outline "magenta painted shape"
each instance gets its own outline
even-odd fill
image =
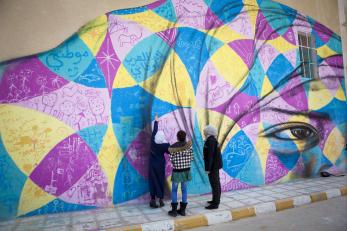
[[[170,47],[174,47],[176,39],[177,33],[177,28],[173,28],[171,29],[170,29],[163,31],[157,33],[157,35],[165,41]]]
[[[147,5],[147,8],[151,10],[152,10],[160,6],[166,2],[166,0],[160,0],[156,1],[152,3]]]
[[[214,108],[226,102],[233,95],[238,91],[228,83],[224,78],[220,76],[214,65],[212,61],[208,60],[200,74],[200,78],[196,92],[196,100],[198,105],[202,108]]]
[[[221,186],[223,192],[227,192],[233,190],[248,189],[253,187],[254,186],[249,185],[246,183],[241,182],[239,179],[233,179],[226,184]]]
[[[39,164],[30,175],[30,179],[43,189],[45,191],[53,195],[58,196],[62,194],[72,186],[83,176],[96,160],[96,156],[88,145],[83,141],[81,137],[76,134],[73,134],[56,145]]]
[[[203,1],[196,1],[176,0],[171,0],[174,7],[177,19],[177,23],[181,25],[188,26],[194,28],[204,29],[205,27],[205,16],[209,8],[208,7]]]
[[[333,130],[336,126],[332,121],[328,119],[324,120],[316,119],[312,118],[311,120],[310,118],[310,124],[316,128],[318,133],[320,137],[319,136],[320,141],[318,145],[321,150],[324,150],[325,145],[325,141],[326,143],[328,137]]]
[[[74,185],[61,195],[60,194],[59,198],[65,201],[70,203],[87,205],[92,206],[104,207],[112,203],[112,199],[107,195],[108,189],[108,183],[107,178],[96,160],[92,165],[87,171]]]
[[[296,45],[295,33],[294,32],[292,28],[289,28],[282,36],[285,40],[294,45]]]
[[[229,45],[242,59],[248,67],[249,69],[252,67],[254,59],[254,40],[250,39],[246,39],[242,40],[236,40],[230,43],[229,44]]]
[[[213,109],[213,110],[221,113],[226,115],[236,122],[241,128],[242,128],[252,123],[256,123],[260,121],[260,114],[259,109],[256,109],[257,106],[255,105],[258,99],[254,96],[250,96],[241,92],[238,92],[231,97],[227,102]]]
[[[96,57],[96,59],[105,77],[106,82],[109,94],[111,98],[113,82],[117,71],[121,63],[120,59],[118,57],[113,48],[112,42],[109,36],[109,33],[107,33],[105,38]]]
[[[336,77],[340,77],[338,78],[343,79],[344,74],[343,73],[343,66],[344,68],[343,60],[343,56],[341,55],[334,55],[334,56],[326,58],[324,60],[328,65],[334,72]]]
[[[303,158],[300,156],[295,166],[291,171],[293,173],[298,177],[302,177],[304,176],[304,172],[305,168]]]
[[[62,121],[75,130],[78,131],[84,128],[94,126],[98,124],[107,124],[109,118],[110,110],[106,110],[110,107],[110,99],[107,90],[104,88],[91,88],[72,82],[71,82],[60,89],[45,95],[38,96],[34,98],[16,103],[16,105],[28,108],[45,113]]]
[[[288,174],[289,171],[288,170],[278,158],[276,155],[275,155],[270,151],[267,158],[265,176],[265,183],[268,184],[273,182],[279,179]]]
[[[209,30],[210,29],[217,28],[223,25],[224,24],[209,8],[206,13],[205,20],[205,29]]]
[[[333,30],[332,32],[330,29],[323,25],[317,22],[315,22],[313,26],[313,29],[317,34],[322,41],[326,43],[326,41],[327,43],[333,34]]]
[[[272,28],[268,23],[266,19],[260,11],[259,11],[257,16],[256,23],[256,39],[263,40],[271,40],[276,38],[279,36]]]
[[[146,179],[148,178],[148,164],[150,152],[151,136],[152,135],[144,131],[141,131],[137,136],[135,140],[131,143],[126,152],[125,155],[129,162],[136,171],[142,176]]]
[[[287,103],[300,111],[307,111],[308,109],[308,98],[301,79],[302,78],[296,77],[291,80],[281,89],[280,94],[283,100],[285,100]]]
[[[5,71],[2,79],[0,83],[0,103],[14,103],[26,100],[42,95],[49,93],[60,88],[68,83],[68,81],[52,72],[41,63],[39,59],[35,56],[27,58],[10,63]]]

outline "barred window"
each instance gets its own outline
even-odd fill
[[[315,45],[315,38],[309,34],[301,32],[299,32],[298,35],[300,58],[301,65],[300,72],[303,77],[310,78],[318,78],[317,57],[317,51]]]

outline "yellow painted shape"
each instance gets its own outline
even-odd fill
[[[263,174],[265,177],[266,166],[268,155],[270,148],[270,143],[268,138],[259,136],[255,144],[255,150],[257,151],[261,164]],[[263,131],[264,129],[262,123],[259,123],[259,127],[258,131]]]
[[[263,97],[267,94],[273,90],[273,87],[270,81],[267,76],[265,76],[263,82],[261,93],[261,97]]]
[[[203,129],[208,125],[213,125],[218,131],[218,135],[217,139],[219,143],[221,146],[221,151],[223,152],[231,138],[238,132],[241,130],[240,128],[233,120],[226,116],[218,112],[213,111],[204,109],[198,109],[197,112],[199,127],[202,135],[204,134]],[[223,141],[224,138],[224,143]]]
[[[339,157],[342,152],[343,148],[344,150],[345,142],[344,137],[340,130],[338,128],[334,128],[326,140],[323,151],[324,155],[334,164]]]
[[[188,107],[195,107],[195,95],[193,86],[188,73],[183,63],[179,57],[175,52],[171,52],[163,67],[156,73],[150,78],[139,84],[144,89],[154,95],[158,98],[162,100],[170,103],[174,105]]]
[[[91,21],[86,24],[86,25],[79,29],[79,31],[77,32],[79,36],[84,42],[92,52],[94,56],[96,55],[100,48],[105,38],[108,26],[107,20],[107,16],[106,15],[102,15]]]
[[[335,98],[342,101],[346,101],[346,97],[344,89],[343,90],[342,86],[341,84],[335,95]]]
[[[219,49],[212,55],[211,59],[220,75],[221,76],[234,87],[237,88],[241,88],[241,87],[245,81],[249,70],[247,66],[238,54],[229,47],[228,45],[224,45]]]
[[[250,19],[253,32],[255,32],[256,26],[256,21],[258,14],[259,7],[256,0],[243,0],[244,6],[244,10],[248,15]]]
[[[178,24],[176,23],[171,22],[166,19],[161,17],[157,14],[150,10],[146,10],[146,11],[138,13],[133,14],[119,15],[118,16],[127,20],[133,21],[153,32],[158,32],[166,30],[171,28],[178,27]]]
[[[272,46],[278,51],[281,53],[285,53],[297,48],[298,47],[290,43],[282,37],[280,36],[275,39],[271,40],[267,40],[266,43],[271,45]]]
[[[116,74],[113,84],[113,88],[121,88],[132,87],[137,85],[136,81],[134,80],[126,69],[122,63],[119,68]]]
[[[17,216],[19,216],[35,210],[47,204],[55,199],[56,199],[56,197],[47,193],[33,182],[30,178],[28,178],[24,185],[19,203],[18,208]]]
[[[322,46],[318,48],[317,49],[317,53],[321,58],[325,58],[338,54],[330,48],[328,47],[330,46],[325,45],[323,46]]]
[[[206,31],[205,33],[210,36],[218,39],[224,43],[229,43],[233,41],[243,39],[247,39],[245,36],[241,35],[226,25],[222,25],[222,26]],[[202,29],[201,31],[203,31]]]
[[[31,171],[37,166],[49,151],[65,138],[76,132],[68,126],[54,117],[49,116],[40,112],[25,108],[11,105],[7,105],[2,107],[0,113],[0,133],[7,151],[20,170],[22,170],[25,174],[30,175]]]
[[[277,180],[276,183],[282,183],[287,182],[294,179],[298,178],[298,176],[291,171],[289,171],[288,174]]]
[[[310,88],[308,94],[308,105],[310,110],[317,110],[323,107],[329,103],[334,97],[331,93],[321,81],[315,81],[310,83]]]
[[[113,194],[113,193],[115,177],[120,161],[121,162],[123,155],[123,153],[120,147],[114,134],[114,130],[112,124],[110,120],[107,130],[103,139],[103,142],[99,152],[98,158],[100,166],[106,175],[108,180],[108,194],[111,198]]]

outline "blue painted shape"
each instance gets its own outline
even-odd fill
[[[345,112],[347,109],[347,105],[345,101],[341,101],[335,98],[332,99],[327,105],[316,111],[316,112],[324,114],[329,115],[329,120],[333,123],[337,125],[345,123],[347,123],[347,117],[345,113],[341,113],[341,112]]]
[[[190,28],[184,27],[186,28],[179,28],[177,31],[176,41],[174,49],[184,64],[189,74],[194,90],[196,90],[199,80],[200,74],[206,62],[209,58],[217,49],[224,44],[218,40],[207,35],[197,30]]]
[[[205,44],[207,51],[208,49],[209,57],[210,57],[221,47],[225,44],[224,43],[218,39],[208,35],[204,35],[206,36],[205,39]]]
[[[191,194],[202,194],[207,193],[211,191],[209,182],[208,177],[205,173],[204,163],[203,158],[203,148],[204,142],[199,128],[198,121],[197,117],[195,115],[194,129],[193,146],[194,160],[191,167],[192,179],[193,180],[188,183],[188,193]]]
[[[165,1],[164,3],[157,7],[153,9],[153,13],[154,12],[160,16],[172,22],[176,22],[176,20],[177,20],[175,11],[171,1]]]
[[[208,6],[210,6],[212,4],[213,0],[204,0],[205,4]]]
[[[268,69],[267,74],[268,78],[273,86],[275,87],[276,86],[280,83],[280,81],[284,79],[294,71],[294,69],[291,64],[286,58],[284,55],[280,54],[273,61]],[[278,90],[282,88],[285,84],[280,84],[282,85],[277,87]]]
[[[58,75],[70,81],[73,81],[87,69],[94,58],[92,53],[80,38],[77,34],[75,34],[63,43],[56,48],[44,53],[37,56],[45,66]]]
[[[106,83],[104,77],[104,76],[97,63],[95,59],[90,63],[90,64],[88,68],[80,75],[74,80],[77,83],[90,87],[100,88],[104,88],[106,87]]]
[[[105,134],[107,129],[107,125],[95,125],[97,126],[88,127],[81,130],[78,133],[81,137],[88,145],[93,151],[97,156],[98,154],[100,149],[103,141],[103,138]]]
[[[265,75],[265,73],[263,69],[259,58],[256,58],[249,72],[246,80],[241,88],[242,92],[251,96],[257,96],[257,97],[261,95],[261,92]]]
[[[125,9],[122,9],[109,12],[111,13],[109,14],[120,15],[134,14],[143,12],[147,10],[147,6],[140,6],[142,7],[137,7]]]
[[[324,155],[322,151],[319,146],[316,146],[302,153],[302,157],[305,167],[305,171],[311,171],[307,173],[312,176],[318,175],[320,170],[322,166],[326,166],[327,169],[333,165]]]
[[[219,0],[217,0],[219,1],[214,0],[209,4],[210,8],[214,14],[218,16],[225,24],[231,22],[241,11],[243,7],[244,6],[242,1]]]
[[[291,170],[296,164],[300,156],[300,155],[297,151],[297,153],[288,154],[284,154],[280,152],[275,152],[278,158],[288,170]],[[296,149],[296,146],[295,147]]]
[[[313,36],[315,40],[315,47],[318,48],[326,44],[325,43],[325,42],[321,40],[316,31],[312,30],[311,34],[312,38]]]
[[[342,49],[341,42],[340,38],[335,35],[335,36],[333,35],[326,44],[328,47],[334,51],[339,54],[342,54]]]
[[[134,87],[117,89],[113,89],[111,108],[112,121],[114,128],[115,134],[122,150],[125,152],[128,146],[142,129],[144,129],[146,125],[150,124],[157,112],[159,116],[172,112],[180,107],[173,105],[161,100],[149,93],[139,86]]]
[[[287,30],[293,26],[293,21],[295,20],[297,13],[297,11],[291,8],[279,3],[272,1],[262,1],[260,5],[260,9],[266,19],[268,23],[273,29],[277,34],[283,35]]]
[[[335,166],[345,171],[346,173],[347,169],[347,163],[346,165],[347,154],[347,150],[343,149],[341,152],[340,156],[338,158],[335,163]]]
[[[30,216],[56,213],[68,212],[85,210],[90,209],[94,209],[98,207],[92,206],[88,206],[76,204],[68,203],[63,201],[59,199],[56,199],[40,208],[30,212],[20,217],[26,217]]]
[[[16,216],[17,212],[17,208],[19,203],[23,187],[27,178],[27,176],[20,171],[9,155],[3,143],[1,136],[0,137],[0,221],[12,219]]]
[[[169,56],[171,49],[165,41],[161,38],[155,34],[154,34],[141,41],[134,46],[124,59],[123,64],[130,74],[138,83],[144,81],[150,77],[162,68],[165,62]]]
[[[291,140],[283,140],[285,139],[289,139],[288,135],[284,132],[286,131],[282,131],[277,133],[277,135],[284,139],[280,139],[273,137],[269,137],[267,138],[270,144],[271,151],[273,152],[288,170],[291,170],[296,164],[300,156],[300,154],[297,145]],[[264,124],[264,128],[266,129],[269,125],[268,124]]]
[[[139,197],[143,195],[149,191],[148,186],[148,182],[142,176],[138,174],[136,170],[131,166],[126,157],[123,158],[118,168],[117,173],[115,178],[115,182],[113,192],[113,204],[117,204],[131,200]]]
[[[5,63],[0,63],[0,81],[1,81],[4,75],[5,70],[7,67],[6,61]]]
[[[251,156],[253,152],[254,148],[252,143],[244,132],[241,130],[234,136],[232,138],[228,143],[222,155],[223,163],[223,167],[224,171],[228,173],[231,176],[235,178],[237,175],[246,164],[248,160]]]
[[[262,185],[264,184],[264,177],[259,157],[255,150],[252,153],[251,157],[249,158],[247,162],[241,170],[236,177],[238,179],[242,182],[255,186]]]

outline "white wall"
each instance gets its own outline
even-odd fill
[[[112,10],[132,7],[150,4],[154,0],[0,0],[0,61],[32,54],[47,50],[55,47],[75,32],[83,25],[97,16]],[[304,13],[309,15],[339,33],[339,26],[337,0],[279,0],[277,1],[295,8]]]

